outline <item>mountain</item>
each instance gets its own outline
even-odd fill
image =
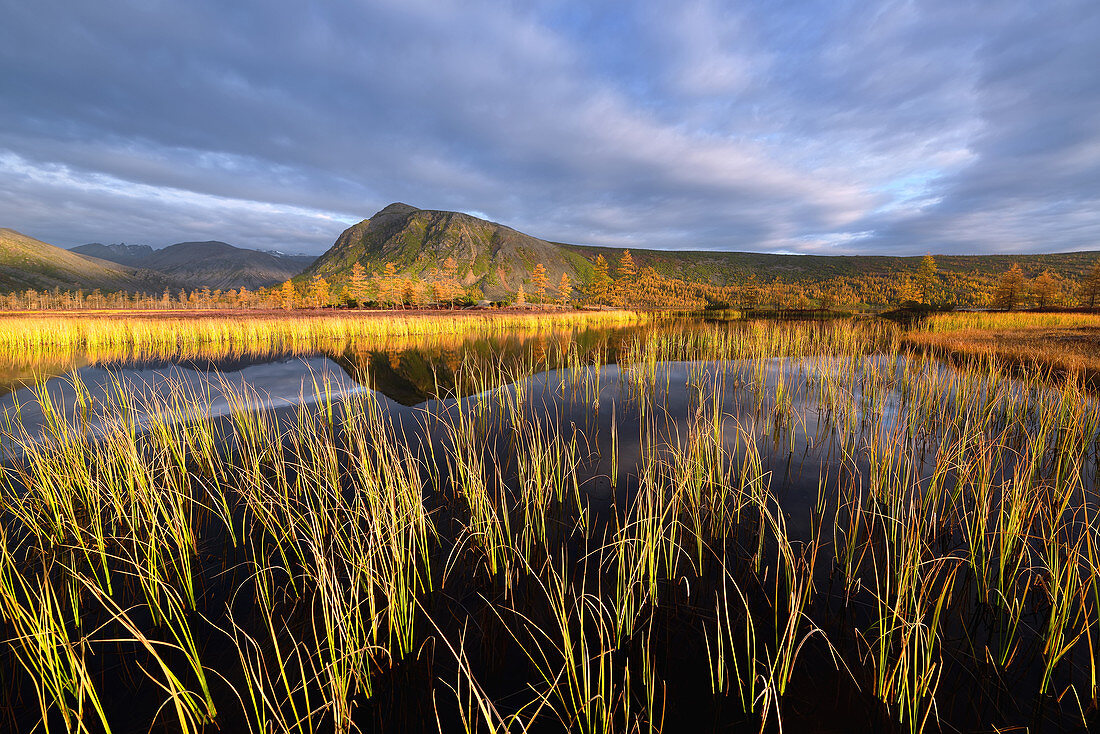
[[[263,251],[240,248],[218,241],[179,243],[157,250],[147,246],[88,244],[73,248],[73,252],[98,257],[118,263],[157,271],[188,288],[204,288],[226,290],[244,288],[255,289],[278,284],[298,274],[316,258],[309,256],[287,255]]]
[[[127,245],[123,243],[109,244],[92,243],[71,248],[70,251],[83,255],[133,267],[141,267],[142,261],[148,258],[154,252],[153,248],[147,245]]]
[[[336,282],[346,280],[354,263],[358,261],[370,272],[381,270],[386,263],[393,263],[399,272],[427,278],[450,257],[458,264],[458,279],[466,287],[477,286],[486,297],[495,298],[513,294],[538,262],[547,268],[550,282],[556,284],[564,271],[575,281],[582,274],[586,275],[592,268],[581,254],[567,247],[530,236],[503,225],[458,212],[424,210],[400,203],[394,203],[343,232],[332,247],[312,264],[302,275],[303,280],[319,275]]]
[[[83,255],[45,243],[10,229],[0,228],[0,292],[20,291],[29,289],[42,290],[71,290],[82,289],[90,291],[98,288],[106,292],[119,290],[157,292],[177,284],[164,274]]]
[[[353,263],[360,262],[368,272],[380,272],[386,263],[392,263],[400,274],[427,278],[450,257],[457,262],[459,279],[466,287],[477,286],[487,298],[512,297],[521,282],[529,284],[530,273],[538,262],[547,268],[551,290],[565,271],[576,285],[583,286],[592,278],[594,261],[601,253],[613,268],[623,250],[552,242],[527,235],[503,225],[458,212],[424,210],[397,202],[344,231],[330,248],[299,277],[303,281],[319,274],[334,284],[348,281]],[[812,284],[838,279],[862,279],[867,290],[880,287],[870,279],[884,278],[896,281],[916,273],[922,257],[868,256],[826,256],[707,251],[674,251],[630,249],[638,269],[651,268],[662,276],[718,286],[735,285],[751,275],[761,282],[777,279],[789,283]],[[1081,280],[1100,258],[1099,252],[1009,255],[935,255],[939,272],[953,290],[986,289],[1014,263],[1019,263],[1026,275],[1034,277],[1046,269],[1063,278]]]

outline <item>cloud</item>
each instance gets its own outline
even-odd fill
[[[485,212],[493,219],[547,239],[619,246],[841,253],[1058,250],[1100,245],[1100,80],[1094,73],[1100,22],[1093,3],[878,2],[764,3],[727,8],[718,2],[660,0],[649,3],[334,2],[318,6],[288,2],[154,4],[108,0],[88,6],[52,0],[19,4],[4,0],[0,38],[0,186],[0,223],[66,246],[93,240],[167,242],[214,237],[242,245],[320,252],[347,225],[398,199],[423,207]]]

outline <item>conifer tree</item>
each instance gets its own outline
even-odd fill
[[[356,261],[353,265],[350,279],[349,290],[351,297],[355,301],[358,308],[362,308],[366,300],[367,286],[366,272],[364,267],[360,262]]]
[[[544,302],[548,285],[548,279],[546,269],[542,263],[538,263],[533,270],[531,280],[536,298],[539,303]]]
[[[609,273],[609,267],[605,257],[601,254],[596,257],[594,265],[595,270],[592,282],[589,289],[589,294],[592,301],[596,303],[608,303],[611,294],[610,292],[613,282]]]
[[[616,281],[617,299],[621,305],[629,305],[635,297],[635,285],[637,274],[635,263],[629,250],[624,250],[622,255],[618,261],[616,271]]]
[[[568,274],[563,272],[562,277],[558,285],[559,301],[563,306],[569,302],[573,288]]]
[[[1100,259],[1094,265],[1082,285],[1082,300],[1084,304],[1091,308],[1095,308],[1100,300]]]
[[[922,259],[917,272],[916,281],[922,304],[930,304],[933,290],[936,282],[937,270],[937,266],[934,257],[930,254],[926,254]]]
[[[1014,263],[1012,267],[1002,275],[995,294],[995,305],[999,308],[1006,310],[1012,310],[1019,304],[1025,280],[1024,274],[1018,263]]]
[[[1058,284],[1054,277],[1049,270],[1045,270],[1033,280],[1031,289],[1033,293],[1038,307],[1043,308],[1053,304],[1058,288]]]
[[[281,287],[280,297],[282,308],[289,311],[293,308],[297,299],[297,294],[294,285],[289,279]],[[183,300],[181,291],[181,301]]]
[[[328,281],[319,274],[317,274],[312,281],[310,288],[310,298],[311,304],[315,307],[323,307],[328,305],[330,297]]]
[[[397,307],[400,295],[400,286],[395,265],[391,262],[386,262],[383,268],[381,288],[382,293],[385,294],[385,300],[392,309]]]

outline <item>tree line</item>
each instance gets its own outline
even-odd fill
[[[882,276],[844,276],[827,279],[761,280],[754,272],[741,276],[734,283],[718,284],[669,276],[647,266],[639,267],[628,249],[611,264],[601,253],[594,258],[587,282],[577,284],[565,271],[553,282],[545,265],[537,262],[528,276],[516,282],[515,295],[504,303],[523,306],[556,307],[578,306],[675,309],[731,308],[745,310],[849,309],[872,310],[907,305],[994,309],[1100,307],[1100,260],[1080,281],[1045,270],[1030,278],[1017,263],[999,275],[939,271],[934,257],[926,254],[914,272]],[[159,294],[73,290],[22,290],[0,296],[0,310],[64,310],[135,309],[139,310],[357,308],[411,309],[472,304],[485,298],[477,285],[464,285],[459,265],[450,257],[423,277],[399,272],[393,263],[385,263],[379,272],[369,273],[361,263],[354,263],[348,278],[332,283],[319,274],[303,282],[290,281],[268,288],[166,290]]]

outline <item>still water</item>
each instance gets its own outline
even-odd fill
[[[607,533],[626,511],[647,467],[683,461],[707,438],[722,447],[733,464],[756,457],[786,535],[803,550],[811,545],[825,549],[812,577],[818,593],[805,618],[821,626],[854,673],[842,674],[827,647],[805,661],[805,674],[829,683],[820,687],[803,679],[784,699],[787,727],[821,730],[820,711],[883,728],[881,705],[869,697],[868,642],[875,632],[876,592],[845,579],[839,570],[847,506],[872,492],[875,484],[903,486],[910,477],[918,489],[929,483],[938,451],[959,450],[958,467],[977,467],[965,452],[980,453],[987,439],[964,436],[950,407],[970,395],[969,409],[1000,448],[980,482],[959,468],[953,502],[970,507],[969,488],[1007,482],[1016,475],[1014,450],[1036,444],[1036,416],[1061,399],[1055,387],[1011,382],[865,344],[851,350],[814,348],[828,340],[830,325],[791,326],[812,356],[719,356],[691,347],[753,326],[677,322],[618,329],[585,329],[491,337],[408,340],[403,343],[344,343],[311,353],[226,352],[139,358],[123,354],[67,354],[0,365],[0,446],[5,464],[19,463],[19,444],[46,438],[60,422],[93,437],[113,428],[121,401],[137,429],[169,400],[192,404],[205,416],[230,422],[244,392],[290,429],[296,412],[363,395],[374,399],[411,456],[436,456],[435,478],[447,473],[448,458],[430,447],[448,443],[438,418],[472,411],[505,397],[516,410],[511,419],[485,426],[478,449],[505,486],[517,485],[515,417],[576,447],[576,473],[589,507],[607,518]],[[1031,722],[1059,728],[1082,720],[1071,709],[1034,695],[1044,653],[1042,608],[1021,623],[1019,637],[1028,641],[1010,679],[990,679],[978,687],[969,684],[986,669],[976,650],[993,648],[1000,631],[984,599],[961,581],[957,597],[974,599],[941,626],[942,676],[935,707],[947,730],[980,728],[989,722]],[[945,529],[932,555],[963,568],[973,541],[963,525]],[[670,618],[669,667],[686,670],[705,650],[679,646],[683,620]],[[1075,466],[1083,498],[1096,488],[1096,456]],[[1076,674],[1088,669],[1088,646],[1080,643],[1066,659]],[[1064,478],[1055,452],[1049,468],[1043,451],[1030,451],[1041,459],[1035,473]],[[692,617],[699,610],[678,601],[661,608]],[[778,327],[761,344],[783,344],[783,327]],[[886,517],[868,500],[868,518]],[[701,690],[702,679],[687,687]]]

